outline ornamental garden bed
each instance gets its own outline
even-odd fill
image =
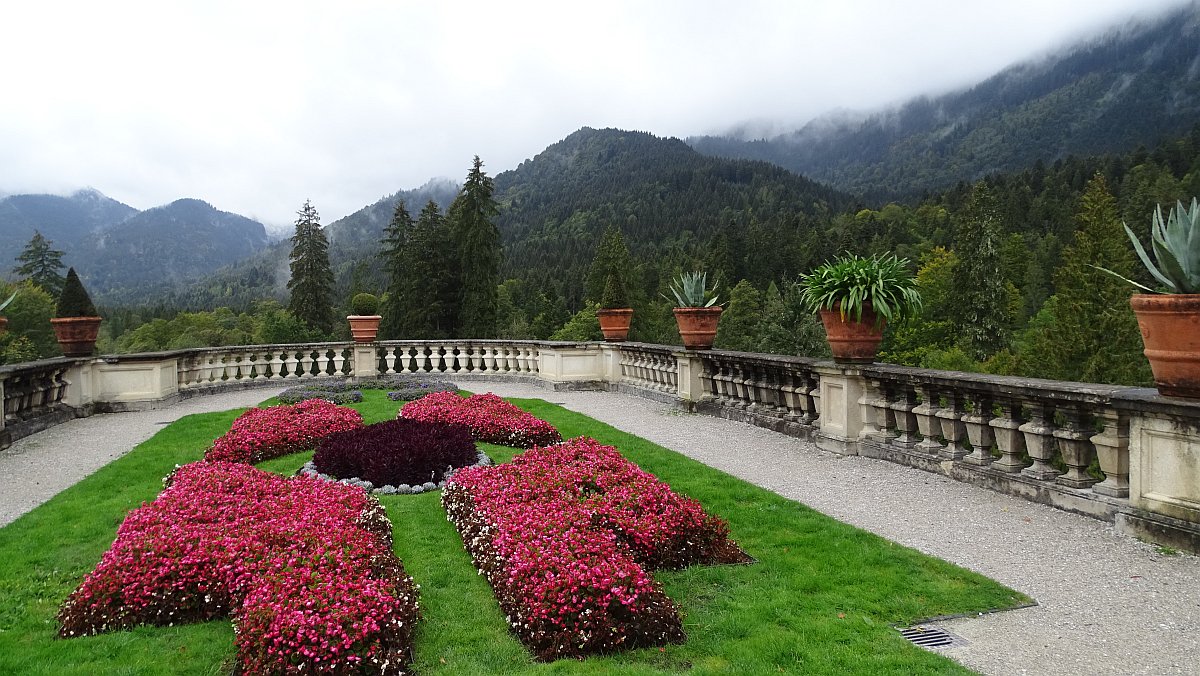
[[[727,523],[704,512],[698,501],[682,497],[613,449],[585,436],[558,445],[531,448],[503,465],[457,471],[448,482],[441,501],[481,573],[489,581],[512,629],[541,661],[681,642],[686,638],[678,609],[648,571],[681,568],[692,564],[747,563],[751,559],[729,540]]]
[[[405,404],[398,415],[407,419],[464,425],[470,429],[473,436],[477,441],[520,448],[557,443],[562,440],[560,433],[549,423],[534,416],[491,393],[477,394],[464,398],[449,392],[436,392]]]
[[[421,588],[422,619],[413,638],[413,670],[422,673],[672,673],[680,671],[750,673],[794,672],[867,674],[970,673],[947,658],[912,646],[890,627],[930,617],[1011,607],[1028,602],[1025,597],[983,577],[841,523],[798,504],[587,417],[538,400],[516,400],[521,409],[546,420],[568,437],[587,436],[620,449],[622,455],[727,521],[734,539],[758,560],[753,566],[692,566],[651,575],[682,615],[687,641],[541,665],[511,631],[487,581],[479,575],[435,494],[378,497],[396,534],[392,549]],[[230,673],[236,666],[235,636],[228,620],[160,627],[147,625],[68,640],[57,639],[56,615],[61,604],[103,557],[127,513],[163,491],[161,479],[177,465],[199,461],[213,440],[228,432],[239,411],[190,416],[165,427],[156,436],[0,531],[0,673],[41,674],[156,673]],[[397,405],[381,391],[364,391],[364,402],[354,405],[367,424],[395,418]],[[313,456],[307,451],[259,462],[257,467],[290,476]],[[506,446],[480,445],[498,463],[508,462],[518,452]],[[670,418],[668,424],[686,424],[686,419]]]

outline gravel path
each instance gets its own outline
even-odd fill
[[[525,383],[467,383],[468,388],[508,396],[541,398],[586,414],[889,539],[987,575],[1038,600],[1038,607],[940,623],[944,628],[967,640],[967,645],[944,650],[947,655],[985,674],[1163,674],[1200,674],[1200,557],[1163,554],[1155,547],[1116,534],[1108,524],[878,460],[833,455],[798,440],[755,427],[701,415],[691,415],[645,399],[613,393],[553,391]],[[0,454],[0,527],[152,436],[163,424],[188,414],[249,406],[277,393],[279,389],[258,389],[197,397],[167,409],[80,418],[18,441]]]
[[[72,420],[39,433],[18,440],[0,453],[0,527],[4,526],[125,453],[152,436],[165,425],[187,415],[253,406],[283,390],[280,386],[197,396],[163,409],[115,414],[102,414]]]

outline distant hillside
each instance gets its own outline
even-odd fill
[[[150,289],[157,291],[168,285],[193,282],[223,266],[256,253],[268,244],[266,229],[261,223],[239,215],[218,210],[206,202],[195,199],[181,199],[167,205],[140,212],[115,225],[84,238],[79,250],[86,255],[76,266],[97,295],[109,302],[126,303],[140,301]]]
[[[22,194],[0,197],[0,274],[7,274],[16,263],[15,259],[38,230],[53,243],[54,247],[67,253],[64,259],[70,265],[86,260],[79,248],[83,240],[94,233],[102,231],[137,213],[136,209],[107,197],[95,190],[86,189],[65,197],[45,194]]]
[[[1040,60],[1015,65],[971,88],[935,98],[918,97],[899,107],[872,114],[839,114],[817,119],[795,132],[768,139],[748,141],[730,137],[696,137],[688,140],[696,150],[715,156],[766,160],[847,191],[877,200],[911,196],[996,172],[1023,168],[1041,160],[1049,162],[1073,154],[1082,156],[1125,151],[1187,133],[1200,116],[1200,3],[1194,3],[1151,22],[1123,27]]]
[[[458,184],[448,179],[433,179],[421,187],[411,190],[401,190],[336,221],[326,224],[326,234],[330,241],[330,258],[341,296],[348,290],[356,267],[362,277],[360,283],[366,288],[380,289],[383,285],[382,261],[377,257],[383,230],[390,221],[399,200],[404,200],[409,211],[415,216],[431,198],[445,209],[457,194]],[[284,239],[217,271],[205,278],[188,284],[179,284],[156,300],[192,309],[210,309],[221,305],[243,308],[258,300],[269,298],[286,300],[289,269],[290,239]]]

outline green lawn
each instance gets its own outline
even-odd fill
[[[515,400],[517,404],[556,425],[566,438],[585,434],[619,448],[625,455],[730,522],[733,537],[758,563],[746,566],[699,567],[656,575],[683,611],[687,643],[579,661],[536,664],[509,632],[487,584],[476,572],[434,494],[382,497],[395,529],[396,551],[421,588],[424,618],[417,635],[415,668],[421,673],[723,673],[969,673],[957,663],[907,644],[890,626],[935,616],[1005,608],[1027,603],[1029,599],[986,578],[835,521],[808,508],[587,417],[539,400]],[[152,627],[72,640],[57,640],[55,616],[59,604],[107,550],[125,513],[161,491],[161,479],[177,464],[198,460],[211,440],[225,432],[239,411],[189,416],[167,427],[141,446],[0,531],[0,674],[226,674],[232,669],[232,630],[229,621],[166,628]],[[369,423],[391,418],[399,405],[370,390],[358,408]],[[312,455],[305,452],[263,463],[261,467],[290,475]],[[505,461],[516,452],[511,448],[484,446],[495,461]]]

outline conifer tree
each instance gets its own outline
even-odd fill
[[[493,196],[495,188],[492,179],[482,171],[483,162],[475,155],[472,167],[459,194],[450,207],[448,214],[458,254],[458,270],[461,292],[455,334],[462,337],[475,338],[490,338],[496,336],[498,305],[497,288],[500,282],[501,246],[499,229],[493,220],[499,211]]]
[[[334,280],[330,265],[328,251],[328,241],[322,228],[317,211],[307,199],[298,215],[290,259],[291,277],[287,286],[291,293],[288,308],[291,313],[310,327],[327,334],[331,333],[333,325],[332,291]]]
[[[999,226],[1000,220],[997,197],[986,183],[980,182],[974,186],[967,201],[959,226],[955,249],[959,255],[954,274],[954,286],[957,327],[963,348],[972,358],[982,361],[1006,346],[1008,342],[1009,295],[1006,288],[1001,259]]]
[[[623,288],[628,288],[626,276],[632,265],[630,254],[619,227],[610,224],[605,228],[589,270],[586,282],[586,293],[588,300],[601,301],[609,277],[615,276]]]
[[[448,223],[436,202],[430,200],[424,207],[399,248],[400,253],[393,271],[393,281],[389,291],[389,309],[384,311],[397,314],[392,324],[395,337],[407,339],[445,338],[452,335],[459,295],[458,281],[454,272],[457,256],[450,246],[451,240]],[[401,227],[409,227],[403,224],[404,215],[399,215]]]
[[[1139,267],[1119,220],[1117,202],[1109,191],[1107,181],[1097,173],[1089,182],[1079,201],[1075,239],[1063,252],[1062,265],[1054,276],[1056,297],[1029,331],[1020,357],[1027,373],[1041,377],[1089,382],[1122,384],[1135,383],[1148,384],[1151,378],[1135,316],[1129,306],[1129,298],[1135,290],[1132,286],[1093,267],[1098,266],[1131,278]]]
[[[383,248],[381,253],[388,282],[387,292],[381,310],[383,317],[381,325],[381,335],[386,339],[402,339],[407,337],[405,319],[406,305],[411,299],[406,297],[413,292],[407,285],[409,279],[407,272],[413,263],[410,244],[416,224],[406,207],[404,201],[400,200],[396,205],[392,219],[384,231]]]
[[[13,272],[31,281],[55,297],[61,293],[65,279],[60,271],[65,267],[61,260],[65,252],[51,249],[52,242],[46,239],[39,231],[35,231],[35,235],[16,259],[22,264],[14,268]]]

